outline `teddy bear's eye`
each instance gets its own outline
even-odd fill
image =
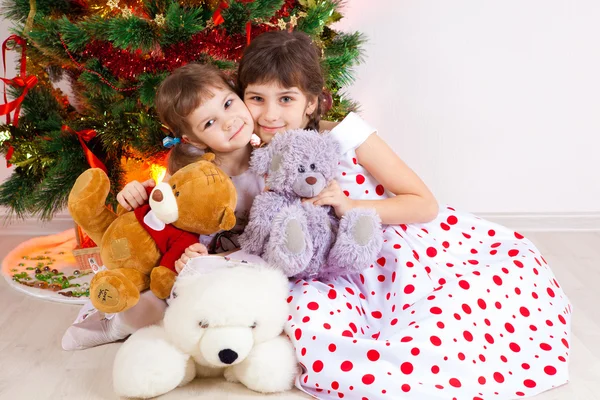
[[[173,184],[172,187],[172,189],[175,189],[176,188],[176,184]]]
[[[178,190],[176,193],[175,191],[175,196],[178,197],[180,193]]]
[[[303,173],[306,171],[304,166],[301,165],[298,169],[298,172]]]
[[[253,329],[257,327],[257,323],[255,323],[257,322],[253,323],[250,327]]]
[[[310,169],[314,171],[316,169],[316,165],[315,164],[311,164],[310,167]]]
[[[202,321],[200,321],[199,324],[200,327],[204,329],[208,328],[209,326],[208,322]]]

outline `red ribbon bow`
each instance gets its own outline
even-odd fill
[[[229,8],[227,1],[222,1],[217,8],[212,17],[214,25],[215,27],[223,23],[224,19],[222,15],[222,10]],[[246,22],[246,31],[247,45],[250,45],[251,41],[251,21]],[[245,0],[242,2],[247,3],[252,2],[255,0]]]
[[[11,124],[11,114],[14,110],[14,118],[13,125],[18,127],[18,121],[21,105],[29,89],[33,88],[38,83],[38,78],[34,76],[26,76],[26,40],[16,35],[11,35],[2,43],[2,57],[4,72],[4,77],[0,78],[4,83],[4,104],[0,105],[0,115],[5,115],[7,124]],[[6,50],[13,50],[18,44],[21,48],[20,75],[12,79],[6,79]],[[6,84],[15,87],[22,87],[23,91],[19,97],[10,102],[8,101],[6,91]],[[10,146],[6,154],[7,167],[11,166],[9,161],[14,151],[14,147]],[[12,46],[8,45],[12,40]]]
[[[82,148],[87,161],[91,168],[99,168],[108,174],[107,168],[97,156],[95,156],[87,146],[85,142],[87,142],[94,138],[97,134],[96,130],[88,129],[79,131],[75,131],[67,125],[62,125],[62,131],[70,133],[76,135],[78,138]]]

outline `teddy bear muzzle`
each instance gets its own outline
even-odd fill
[[[161,182],[154,188],[150,195],[149,202],[153,212],[157,218],[167,225],[178,220],[178,207],[174,192],[168,184],[164,182]]]
[[[215,367],[222,367],[234,365],[240,363],[245,360],[254,345],[254,340],[251,328],[247,327],[223,327],[221,328],[207,328],[201,339],[199,349],[202,357],[206,362]]]
[[[324,176],[320,173],[300,173],[293,183],[292,188],[295,194],[301,197],[305,198],[309,198],[313,197],[317,195],[325,188],[326,184],[326,180]]]

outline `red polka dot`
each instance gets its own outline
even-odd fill
[[[386,262],[386,258],[384,257],[382,257],[377,260],[377,262],[381,267],[385,266]]]
[[[375,380],[375,379],[374,375],[370,374],[367,374],[362,377],[362,381],[365,385],[369,385],[373,383]]]
[[[558,319],[559,319],[561,323],[566,325],[566,321],[564,317],[562,315],[558,315]]]
[[[454,387],[461,387],[461,383],[458,379],[454,378],[451,378],[449,381],[450,385]]]
[[[463,311],[467,314],[471,314],[472,311],[470,306],[466,304],[463,304],[462,307]]]
[[[419,349],[415,347],[416,348],[411,349],[411,354],[414,356],[416,356],[420,354],[420,350]]]
[[[493,280],[496,285],[501,286],[502,284],[502,280],[499,276],[495,275],[494,274]]]
[[[365,181],[365,177],[363,175],[359,174],[356,177],[356,182],[359,184],[363,184]]]
[[[544,368],[544,372],[548,375],[555,375],[557,371],[555,367],[551,366],[547,366]]]
[[[523,363],[522,366],[522,368],[526,370],[530,369],[530,365],[526,363]]]
[[[343,192],[346,197],[349,197],[350,195],[350,193],[346,190],[343,191]]]
[[[520,313],[525,317],[528,317],[530,314],[529,310],[525,307],[521,307],[520,309]]]
[[[534,381],[530,379],[527,379],[523,382],[526,387],[530,388],[534,388],[536,385],[535,381]]]
[[[410,284],[404,288],[404,293],[408,294],[413,293],[415,289],[414,285]]]
[[[385,190],[383,186],[381,185],[377,185],[376,190],[377,195],[382,196],[384,194]]]
[[[515,352],[520,352],[521,348],[520,347],[517,343],[512,342],[509,346],[512,351]]]
[[[307,308],[314,311],[319,309],[319,304],[315,302],[310,302],[307,304]]]
[[[411,374],[413,372],[414,368],[411,362],[404,362],[401,366],[400,368],[403,373],[407,375]]]
[[[409,392],[411,388],[410,385],[406,384],[403,384],[401,387],[402,391],[406,393]]]
[[[331,352],[335,352],[337,347],[336,346],[336,345],[332,343],[332,345],[331,343],[328,347],[328,350]]]
[[[434,314],[438,315],[442,313],[442,310],[438,307],[432,307],[430,310],[431,313]]]
[[[409,336],[406,336],[402,338],[401,341],[402,342],[409,342],[413,340],[413,338]]]
[[[517,260],[513,260],[513,262],[517,267],[522,268],[524,267],[523,263]]]
[[[337,297],[337,293],[336,290],[332,289],[330,289],[328,293],[328,295],[329,299],[333,299],[332,300],[336,298]]]
[[[378,319],[382,318],[382,313],[379,311],[374,311],[370,314],[375,318]]]
[[[323,326],[324,328],[329,330],[330,328],[331,330],[331,325],[327,323],[324,323]]]
[[[337,390],[339,387],[339,383],[335,381],[334,380],[331,384],[332,389]]]
[[[370,350],[367,352],[367,356],[370,361],[377,361],[380,357],[380,353],[376,350]]]
[[[463,335],[465,339],[466,340],[470,342],[473,340],[473,336],[469,331],[465,331],[464,330]]]
[[[495,236],[496,232],[493,230],[489,230],[488,233],[488,235],[492,237]]]
[[[522,239],[525,237],[517,232],[514,232],[514,236],[518,239]]]
[[[317,373],[321,372],[324,366],[323,362],[319,360],[318,360],[313,363],[313,371]]]
[[[437,250],[433,247],[429,247],[426,252],[429,257],[435,257],[437,254]]]
[[[295,336],[296,340],[300,340],[301,339],[302,333],[301,329],[297,328],[295,331]]]
[[[440,369],[437,365],[433,365],[435,366],[432,366],[431,370],[433,374],[435,374],[439,373]]]
[[[467,290],[470,288],[470,284],[466,281],[464,280],[460,280],[459,283],[459,285],[462,289]]]
[[[549,344],[545,343],[541,343],[540,346],[541,349],[545,351],[549,351],[553,349],[552,348]]]
[[[497,372],[496,371],[493,375],[495,381],[499,383],[503,383],[504,381],[504,377],[501,373]]]
[[[457,217],[452,215],[453,216],[449,216],[447,219],[448,224],[453,225],[455,225],[458,221]]]
[[[547,288],[547,292],[550,297],[555,297],[555,293],[554,292],[551,288]]]
[[[484,300],[482,299],[478,299],[477,304],[478,302],[479,307],[483,310],[485,310],[487,306]]]
[[[431,343],[436,346],[440,346],[441,344],[442,343],[440,338],[436,336],[431,336],[430,339]]]
[[[494,342],[494,340],[492,336],[488,333],[486,333],[485,336],[485,338],[488,343],[493,344]]]
[[[566,348],[569,348],[569,345],[567,340],[563,338],[562,340],[561,338],[561,341]]]
[[[484,385],[486,382],[486,378],[482,376],[481,375],[478,379],[479,384]]]
[[[341,367],[340,367],[342,371],[347,372],[353,369],[353,365],[352,362],[348,361],[344,361],[341,365]]]
[[[510,333],[514,333],[515,330],[511,323],[506,323],[505,325],[505,329]]]

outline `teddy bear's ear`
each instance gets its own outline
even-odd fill
[[[230,207],[226,207],[224,213],[223,217],[219,226],[222,230],[229,230],[233,228],[236,224],[236,218],[234,212]]]
[[[256,174],[261,176],[266,175],[269,171],[274,147],[272,144],[267,146],[253,150],[250,162],[250,167]]]
[[[203,160],[211,162],[214,161],[215,157],[215,154],[211,152],[207,152],[203,154],[201,158]]]

